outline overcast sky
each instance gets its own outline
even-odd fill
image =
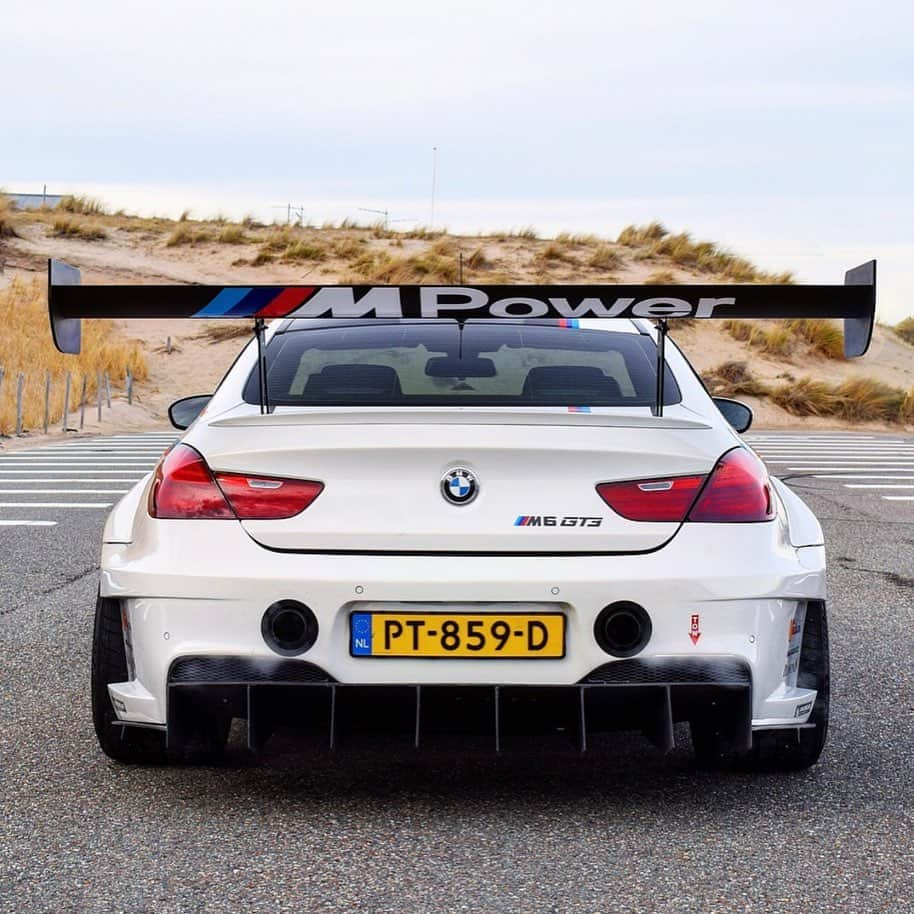
[[[3,94],[0,184],[11,190],[95,191],[112,204],[172,213],[190,205],[198,215],[254,211],[263,218],[288,201],[304,204],[311,219],[356,215],[359,206],[391,209],[391,216],[429,222],[432,148],[439,147],[437,222],[458,230],[532,224],[543,230],[584,229],[614,234],[625,223],[653,218],[712,237],[770,266],[791,268],[808,281],[840,281],[842,269],[874,256],[881,260],[880,312],[891,321],[914,312],[914,3],[891,0],[748,4],[710,0],[635,2],[421,2],[247,3],[150,2],[4,2],[0,49]]]

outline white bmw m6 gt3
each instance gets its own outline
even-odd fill
[[[666,318],[827,314],[845,318],[848,354],[865,352],[873,320],[874,265],[852,270],[844,287],[494,287],[81,287],[75,269],[51,264],[50,314],[58,347],[78,351],[80,316],[254,317],[256,333],[213,395],[174,403],[171,421],[185,432],[156,468],[117,505],[105,526],[92,670],[95,727],[103,752],[126,763],[212,757],[223,751],[233,719],[244,720],[250,747],[257,750],[279,726],[293,725],[334,747],[377,734],[414,746],[485,747],[504,752],[528,745],[592,749],[616,729],[640,730],[663,751],[673,747],[675,723],[688,722],[696,755],[705,762],[791,769],[815,764],[825,743],[830,703],[824,547],[821,527],[803,501],[774,478],[739,436],[752,419],[747,406],[711,398],[679,349],[666,339]]]

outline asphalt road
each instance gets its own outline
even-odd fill
[[[491,760],[300,758],[293,745],[276,744],[256,768],[236,752],[229,767],[134,769],[107,761],[95,745],[88,700],[90,638],[104,507],[18,507],[28,504],[105,503],[119,496],[95,490],[126,488],[117,481],[142,474],[162,439],[121,439],[119,447],[136,444],[135,463],[102,463],[98,451],[79,460],[80,441],[57,467],[57,454],[36,454],[32,475],[1,458],[0,522],[0,689],[0,912],[337,912],[817,912],[914,912],[914,502],[882,498],[914,490],[848,489],[846,475],[909,476],[905,455],[863,459],[872,442],[820,442],[812,463],[841,451],[879,471],[819,472],[791,453],[800,441],[757,435],[755,443],[819,513],[828,541],[834,713],[828,746],[819,765],[803,774],[754,776],[702,772],[693,766],[687,740],[666,758],[635,737],[601,759]],[[79,491],[15,494],[40,488]]]

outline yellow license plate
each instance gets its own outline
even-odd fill
[[[554,659],[564,657],[565,617],[559,613],[355,612],[350,614],[350,650],[353,657],[397,657]]]

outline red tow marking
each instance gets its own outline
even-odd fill
[[[691,615],[691,622],[689,636],[693,644],[696,645],[701,636],[700,625],[700,615],[696,613]]]
[[[285,289],[280,293],[265,306],[259,310],[255,316],[260,318],[283,317],[288,315],[299,307],[315,293],[315,287],[291,287]]]

